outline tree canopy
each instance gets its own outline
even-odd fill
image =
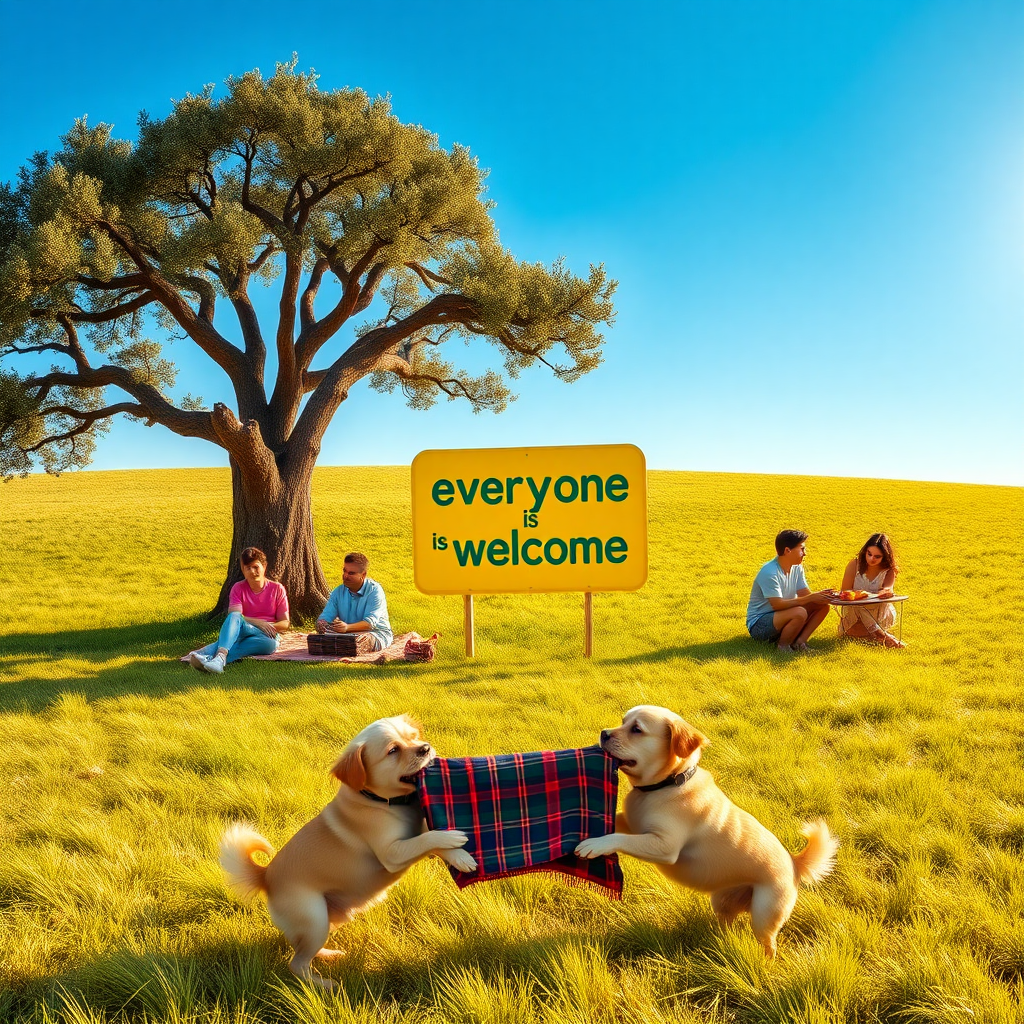
[[[498,241],[484,187],[485,173],[465,146],[444,149],[424,127],[400,123],[386,98],[371,99],[359,89],[320,90],[315,73],[297,73],[294,59],[266,79],[256,70],[226,81],[226,95],[216,99],[212,86],[177,101],[162,121],[140,114],[136,142],[114,139],[110,126],[77,120],[55,154],[35,154],[14,182],[0,186],[0,469],[5,478],[39,467],[54,473],[89,463],[98,433],[119,414],[219,445],[228,453],[235,480],[235,553],[250,520],[307,484],[325,429],[353,386],[365,379],[379,391],[401,388],[412,408],[426,409],[442,396],[498,413],[511,398],[509,380],[538,362],[568,383],[599,365],[603,338],[597,328],[612,321],[614,284],[599,265],[580,278],[558,261],[551,266],[517,261]],[[235,402],[204,408],[200,397],[171,398],[178,370],[162,353],[161,339],[190,339],[229,380]],[[454,339],[494,346],[498,366],[475,374],[456,366],[446,347]],[[253,300],[253,288],[277,287],[277,322],[262,323]],[[336,281],[328,299],[320,293],[326,277]],[[268,346],[277,357],[268,381]],[[278,524],[272,538],[293,527]],[[239,501],[251,508],[239,518]]]

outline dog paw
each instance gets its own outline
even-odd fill
[[[468,835],[463,831],[456,829],[449,830],[436,830],[432,833],[435,843],[437,849],[448,850],[452,850],[457,849],[465,845],[468,841]]]
[[[443,855],[443,859],[453,867],[462,872],[469,873],[476,871],[477,867],[477,862],[473,856],[464,850],[453,850],[447,852]]]
[[[590,859],[611,854],[614,850],[607,837],[597,837],[582,841],[575,849],[576,856],[585,859]]]

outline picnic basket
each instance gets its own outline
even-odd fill
[[[338,634],[334,633],[320,634],[314,633],[306,636],[307,648],[310,655],[342,657],[351,657],[357,654],[356,636],[352,634]]]

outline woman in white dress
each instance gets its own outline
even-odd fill
[[[875,533],[869,537],[857,555],[847,566],[843,578],[841,589],[866,591],[879,598],[892,597],[895,579],[899,570],[892,544],[885,533]],[[890,602],[863,606],[846,606],[842,608],[844,632],[860,633],[855,627],[859,624],[868,637],[889,647],[900,648],[906,646],[887,630],[896,622],[896,609]]]

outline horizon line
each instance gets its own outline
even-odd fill
[[[696,475],[786,477],[801,479],[817,478],[822,479],[880,481],[899,483],[911,483],[1024,489],[1024,483],[1000,483],[954,480],[941,480],[907,477],[862,476],[845,474],[803,473],[782,473],[747,470],[705,470],[656,467],[647,465],[647,472],[686,473]],[[2,481],[6,484],[29,477],[76,475],[87,473],[150,473],[198,471],[225,472],[230,471],[230,466],[178,466],[174,467],[133,467],[96,469],[90,468],[71,469],[56,473],[48,473],[44,470],[34,470],[24,475],[18,474]],[[411,464],[397,463],[368,463],[318,464],[313,469],[402,469],[411,470]],[[458,452],[473,449],[451,449]],[[528,447],[551,447],[547,446],[523,446]]]

